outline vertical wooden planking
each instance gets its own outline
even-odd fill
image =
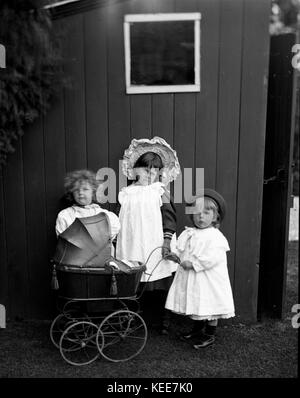
[[[6,223],[7,221],[5,216],[4,205],[4,186],[3,171],[0,171],[0,304],[4,305],[7,309],[9,304],[8,295],[8,269],[7,260],[6,227]]]
[[[239,121],[241,68],[243,3],[238,0],[230,0],[226,1],[222,1],[220,11],[221,15],[220,22],[220,45],[219,78],[218,117],[217,151],[216,184],[216,190],[224,196],[227,204],[227,213],[221,228],[228,240],[231,250],[228,255],[228,267],[232,286],[234,285],[235,241],[237,181],[238,158]]]
[[[67,75],[71,76],[72,88],[65,89],[65,120],[66,142],[66,161],[67,171],[83,168],[87,168],[86,143],[86,126],[85,103],[84,59],[83,30],[83,14],[75,14],[77,15],[67,17],[64,21],[66,25],[68,38],[66,41],[66,65],[65,70]]]
[[[201,12],[200,33],[200,80],[201,90],[196,97],[196,137],[195,150],[196,154],[195,163],[195,167],[204,168],[204,181],[205,187],[215,188],[216,164],[217,152],[216,154],[218,119],[218,84],[219,62],[220,26],[220,0],[203,0],[198,2],[195,11]]]
[[[191,185],[192,181],[191,177],[188,181],[187,174],[184,174],[185,169],[192,169],[190,170],[193,174],[195,170],[194,156],[195,124],[195,94],[175,94],[175,122],[174,147],[177,153],[180,163],[183,176],[182,180],[183,184],[182,195],[182,203],[178,203],[178,198],[174,197],[177,204],[177,232],[181,233],[187,223],[187,219],[185,213],[184,199],[185,200],[184,194],[188,196],[192,194],[193,187]]]
[[[48,269],[49,280],[47,286],[49,297],[51,301],[51,308],[47,308],[47,316],[51,315],[55,308],[55,301],[53,295],[50,291],[51,266],[50,261],[53,255],[57,241],[55,231],[55,223],[58,212],[62,209],[60,200],[64,194],[63,181],[66,171],[66,155],[65,132],[65,125],[64,121],[65,117],[64,108],[64,92],[62,88],[57,96],[52,99],[52,105],[43,119],[44,125],[45,181],[46,205],[46,231],[47,243],[46,262]],[[58,19],[54,21],[56,30],[64,30],[65,20]],[[62,40],[65,42],[68,38],[65,33]]]
[[[152,94],[132,94],[128,96],[130,97],[130,102],[131,137],[133,138],[151,138],[152,130]],[[130,14],[147,14],[153,12],[152,3],[148,1],[143,0],[141,1],[131,1],[129,10],[128,10]]]
[[[60,200],[64,194],[63,181],[66,171],[65,153],[66,151],[65,145],[64,114],[64,102],[63,92],[61,92],[53,101],[51,109],[49,110],[44,118],[44,140],[45,162],[45,180],[46,202],[47,236],[47,255],[48,261],[52,257],[56,243],[55,226],[55,222],[57,214],[61,210],[60,205]]]
[[[84,20],[85,78],[86,86],[85,90],[86,106],[86,123],[87,145],[87,164],[90,169],[97,172],[99,168],[108,166],[108,122],[107,113],[108,109],[107,98],[107,59],[106,36],[110,34],[106,28],[106,18],[105,9],[101,7],[91,11],[84,13]]]
[[[50,261],[53,255],[57,241],[55,231],[55,223],[58,212],[62,210],[60,201],[64,193],[63,182],[66,171],[66,166],[65,151],[66,153],[65,142],[64,115],[64,102],[63,89],[60,93],[53,101],[52,106],[44,118],[44,132],[45,174],[45,186],[46,198],[45,202],[46,210],[46,226],[47,248],[45,261],[48,267],[49,273],[49,281],[47,287],[50,288],[50,274],[51,268]],[[52,300],[52,307],[54,311],[54,300]],[[47,315],[51,312],[48,308]],[[53,296],[51,292],[49,299]]]
[[[195,140],[196,126],[195,122],[196,108],[196,93],[179,93],[174,95],[174,146],[177,152],[183,175],[182,203],[177,204],[177,230],[180,234],[189,221],[185,213],[185,209],[184,200],[188,198],[194,191],[195,169]],[[175,12],[197,12],[198,1],[194,0],[189,0],[184,2],[180,0],[175,0]],[[188,178],[185,169],[191,169],[192,174],[192,178]]]
[[[28,312],[28,305],[29,289],[27,251],[27,239],[26,232],[25,209],[24,184],[23,175],[22,152],[22,138],[16,144],[16,149],[14,153],[9,156],[7,164],[4,169],[3,173],[4,193],[4,211],[6,220],[7,252],[8,280],[8,287],[9,305],[7,315],[10,319],[17,316],[22,318],[26,316]]]
[[[163,94],[152,94],[152,136],[159,136],[163,138],[172,146],[174,142],[174,94],[170,93]],[[175,11],[175,0],[151,0],[152,11],[156,13],[170,13]]]
[[[237,314],[250,321],[256,321],[257,315],[258,269],[260,238],[263,176],[265,131],[266,111],[266,104],[269,46],[269,36],[268,32],[269,24],[270,0],[257,1],[245,0],[244,6],[243,47],[240,128],[239,160],[237,204],[236,239],[236,256],[235,279],[234,285]]]
[[[152,136],[159,136],[163,138],[172,146],[174,141],[174,94],[153,94],[152,99]]]
[[[130,100],[130,104],[131,134],[131,138],[151,138],[152,133],[152,126],[151,119],[152,107],[151,94],[143,94],[145,95],[139,94],[131,94]]]
[[[122,159],[124,151],[130,144],[130,100],[128,96],[125,92],[125,69],[124,48],[123,27],[124,15],[129,12],[128,1],[123,3],[111,4],[107,9],[107,30],[109,33],[107,38],[108,90],[108,109],[109,131],[109,166],[115,170],[117,177],[119,176],[119,160]],[[118,194],[118,185],[117,192]]]
[[[26,132],[22,141],[23,147],[24,189],[25,195],[25,211],[27,246],[28,274],[29,291],[27,316],[31,318],[42,318],[49,308],[50,294],[50,275],[47,257],[46,222],[45,193],[44,156],[43,127],[43,121],[40,117]]]
[[[48,264],[54,252],[56,242],[55,225],[56,217],[61,208],[60,200],[64,194],[63,181],[66,171],[66,154],[65,131],[65,125],[64,121],[65,117],[64,108],[64,92],[62,88],[57,96],[53,98],[51,107],[43,118],[44,126],[45,180],[46,203],[47,243],[47,260]],[[64,20],[59,19],[54,21],[55,30],[62,30],[64,25]],[[67,35],[64,35],[62,40],[68,40]]]

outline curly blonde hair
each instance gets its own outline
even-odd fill
[[[74,190],[78,187],[78,184],[85,182],[89,183],[93,190],[93,202],[96,202],[96,192],[98,187],[98,183],[96,179],[96,174],[89,170],[83,169],[81,170],[76,170],[68,173],[65,177],[64,182],[64,186],[66,198],[68,201],[74,203],[74,199],[73,194]]]

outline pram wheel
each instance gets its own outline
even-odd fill
[[[98,349],[102,356],[108,360],[115,362],[127,361],[138,355],[143,349],[146,343],[147,337],[147,328],[145,323],[141,316],[133,311],[125,310],[119,310],[107,316],[101,323],[97,332],[96,341]]]
[[[55,346],[55,347],[59,348],[59,342],[62,334],[66,327],[73,323],[74,321],[72,318],[62,313],[57,316],[53,321],[50,328],[50,337],[52,342]]]
[[[72,365],[80,366],[89,364],[96,360],[100,356],[99,349],[102,350],[103,344],[103,336],[98,330],[98,326],[91,322],[87,321],[81,321],[69,325],[62,334],[60,339],[59,346],[60,352],[65,361]],[[96,335],[97,337],[97,344],[96,341]]]
[[[59,342],[62,334],[67,327],[73,323],[80,320],[79,318],[78,320],[78,312],[75,310],[70,309],[66,312],[60,313],[53,321],[50,327],[50,338],[55,347],[59,348]],[[81,317],[85,319],[85,320],[89,320],[87,315],[82,313]]]

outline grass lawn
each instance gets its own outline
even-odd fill
[[[140,355],[130,361],[122,363],[113,363],[102,358],[91,364],[81,367],[71,366],[64,361],[59,352],[52,344],[49,337],[49,329],[51,321],[34,321],[8,322],[6,329],[0,329],[0,378],[139,378],[158,378],[162,377],[175,378],[297,378],[298,342],[298,330],[291,327],[291,309],[294,304],[299,303],[298,292],[298,241],[291,241],[289,245],[289,254],[285,311],[283,320],[270,320],[252,325],[236,324],[225,321],[218,331],[218,337],[215,345],[200,351],[196,351],[186,343],[179,341],[175,332],[179,329],[186,329],[187,325],[183,323],[181,317],[173,319],[171,334],[167,336],[162,336],[151,330],[146,346]]]

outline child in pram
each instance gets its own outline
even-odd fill
[[[59,350],[64,359],[72,365],[82,365],[91,363],[101,355],[105,358],[114,362],[129,360],[139,354],[145,346],[147,338],[147,326],[139,314],[139,304],[136,294],[141,275],[145,268],[144,264],[126,263],[117,260],[112,252],[112,240],[120,230],[119,218],[113,213],[101,208],[95,201],[95,196],[97,185],[95,174],[87,170],[78,170],[68,174],[65,179],[65,190],[73,204],[59,213],[56,222],[57,244],[52,261],[53,267],[51,285],[56,292],[57,306],[60,312],[53,321],[50,328],[50,336],[53,343]]]
[[[116,271],[123,270],[129,270],[127,265],[119,261],[115,257],[115,250],[112,243],[120,229],[120,224],[118,216],[111,212],[100,207],[96,200],[96,192],[98,185],[95,174],[91,171],[87,170],[76,170],[67,174],[64,181],[64,185],[66,198],[72,205],[59,212],[56,221],[56,226],[55,228],[58,239],[56,250],[53,258],[57,269],[60,265],[64,265],[69,269],[73,269],[73,278],[83,279],[85,276],[79,274],[77,269],[115,267]],[[75,297],[84,297],[91,294],[91,292],[76,290],[77,281],[69,283],[72,277],[70,273],[68,276],[69,280],[66,289],[63,288],[64,283],[60,280],[60,294],[64,291],[69,293],[63,295]],[[105,292],[100,290],[101,284],[95,281],[93,284],[98,286],[96,290],[99,296]],[[55,277],[53,277],[52,285],[54,290],[58,289]],[[90,303],[88,307],[90,309],[94,306]],[[90,274],[96,276],[96,271],[92,274],[89,270]],[[123,291],[119,285],[119,293]],[[103,218],[107,221],[102,222]],[[132,267],[133,263],[128,266]],[[117,290],[116,286],[113,290]]]
[[[67,174],[64,181],[64,185],[66,198],[70,203],[72,205],[58,213],[55,230],[57,235],[61,234],[63,232],[73,223],[76,218],[80,218],[93,216],[101,212],[106,213],[109,219],[110,224],[111,238],[114,239],[120,230],[120,225],[119,218],[114,213],[100,207],[100,206],[96,201],[96,193],[98,185],[95,174],[91,171],[87,170],[76,170]]]

